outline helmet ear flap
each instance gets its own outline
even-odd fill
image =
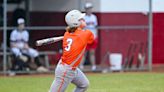
[[[84,14],[82,13],[78,10],[72,10],[66,14],[65,19],[66,22],[68,26],[73,27],[77,27],[82,23],[78,20],[84,17]]]

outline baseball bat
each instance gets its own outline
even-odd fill
[[[129,62],[130,56],[132,50],[133,44],[131,42],[128,48],[127,55],[124,62],[123,67],[124,69],[127,68]]]
[[[133,43],[134,45],[133,44],[133,48],[129,62],[129,64],[128,68],[131,68],[134,60],[135,55],[137,48],[137,43]]]
[[[143,56],[144,43],[141,42],[140,45],[140,47],[138,55],[136,67],[139,68],[140,66],[141,60]]]
[[[60,37],[55,37],[49,38],[38,40],[36,42],[36,46],[46,45],[49,44],[60,41],[63,39],[63,36],[58,36]]]

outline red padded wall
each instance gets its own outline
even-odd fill
[[[164,13],[155,13],[153,19],[154,17],[153,23],[153,27],[154,25],[153,30],[153,63],[164,63]]]

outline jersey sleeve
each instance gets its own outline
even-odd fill
[[[94,40],[94,35],[93,34],[90,30],[86,30],[87,36],[87,42],[88,44],[92,44]]]
[[[94,14],[94,25],[97,26],[98,25],[97,20],[97,18]]]
[[[30,41],[29,40],[29,34],[26,30],[24,36],[23,40],[26,42]]]
[[[10,35],[10,41],[16,41],[16,34],[14,30],[13,30]]]

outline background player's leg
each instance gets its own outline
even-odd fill
[[[39,55],[38,51],[32,48],[27,49],[29,50],[25,50],[28,51],[24,53],[28,53],[27,54],[34,58],[39,56]]]
[[[22,55],[22,53],[19,48],[11,48],[12,53],[17,57]]]
[[[72,79],[72,83],[76,85],[76,90],[75,88],[74,92],[85,92],[87,89],[89,85],[89,81],[85,75],[81,70],[77,68],[76,72],[77,70],[76,74],[77,72],[77,74],[73,80]]]
[[[37,69],[38,72],[48,72],[48,69],[44,67],[42,63],[40,61],[39,55],[38,51],[32,48],[28,48],[30,49],[24,51],[24,53],[25,53],[31,57],[32,58],[34,58],[34,61],[38,68]]]
[[[80,69],[84,70],[82,69],[84,69],[84,65],[86,58],[87,53],[86,51],[81,61],[80,65]]]
[[[96,70],[95,57],[95,51],[96,50],[93,49],[89,50],[89,53],[90,61],[92,65],[92,71]]]
[[[12,65],[12,70],[22,70],[24,66],[25,67],[28,67],[27,63],[28,59],[28,57],[22,54],[21,50],[18,48],[11,48],[11,50],[14,55],[14,61]]]

